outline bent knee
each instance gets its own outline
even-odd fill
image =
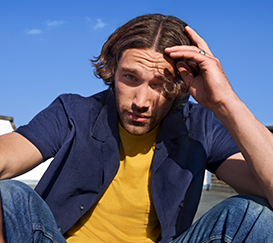
[[[7,179],[8,180],[0,180],[0,190],[12,190],[16,189],[14,190],[22,189],[26,190],[31,189],[28,185],[20,181]]]
[[[257,207],[261,206],[262,207],[267,207],[271,209],[272,209],[269,203],[266,199],[250,195],[238,195],[231,197],[224,200],[223,203],[228,204],[226,205],[237,206],[241,206],[239,205],[246,206],[248,205],[252,206],[252,205]]]
[[[258,217],[261,215],[270,215],[273,219],[273,213],[272,208],[267,200],[265,199],[249,195],[237,195],[226,199],[222,202],[220,203],[220,207],[222,207],[226,210],[230,212],[236,212],[237,216],[239,214],[245,215],[246,214],[251,214],[252,216],[256,215]]]
[[[14,197],[14,196],[18,197],[21,195],[19,194],[24,194],[35,193],[33,189],[24,183],[19,181],[13,180],[1,180],[0,183],[0,192],[1,198],[6,197]]]

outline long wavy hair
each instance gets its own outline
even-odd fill
[[[149,14],[134,18],[116,30],[108,39],[104,44],[99,55],[90,60],[95,68],[94,73],[96,77],[103,79],[104,83],[110,87],[110,89],[114,90],[115,77],[115,73],[117,69],[118,63],[122,55],[125,50],[134,48],[145,49],[153,49],[158,52],[164,54],[165,48],[177,45],[193,45],[183,30],[187,24],[178,18],[173,16],[167,16],[160,14]],[[164,84],[162,94],[167,98],[174,95],[176,98],[174,102],[173,108],[179,109],[182,103],[188,100],[189,95],[185,84],[177,71],[177,78],[172,82]],[[175,59],[174,62],[176,63],[181,59]]]

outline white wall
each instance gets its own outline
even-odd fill
[[[21,181],[29,185],[35,186],[38,182],[48,167],[52,159],[50,159],[42,163],[41,164],[30,171],[17,177],[13,178],[13,179]]]
[[[5,120],[0,119],[0,135],[10,132],[14,131],[13,130],[12,126],[10,122],[11,121]]]

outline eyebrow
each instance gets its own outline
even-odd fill
[[[141,74],[141,72],[136,69],[133,68],[123,67],[121,68],[123,72],[129,72],[134,74],[138,76],[141,76],[140,72]],[[155,78],[161,81],[166,82],[173,82],[173,80],[169,79],[163,75],[155,75]]]
[[[124,67],[121,68],[123,72],[129,72],[134,74],[139,75],[140,72],[136,69]]]

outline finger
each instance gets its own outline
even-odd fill
[[[165,48],[165,53],[168,54],[175,52],[190,51],[192,51],[196,53],[197,52],[201,50],[198,47],[194,46],[180,45],[176,45],[178,46],[174,46]]]
[[[209,53],[205,50],[204,49],[205,53],[206,54],[202,54],[201,51],[204,50],[199,48],[196,46],[192,46],[182,45],[180,46],[175,46],[169,47],[164,50],[166,54],[173,58],[173,55],[175,55],[177,59],[178,54],[179,55],[187,55],[185,56],[192,55],[190,56],[195,55],[200,56],[200,55],[204,57],[205,56],[210,57],[214,57]]]
[[[194,77],[194,73],[193,75],[191,68],[184,62],[181,61],[177,63],[176,66],[179,72],[182,79],[185,83],[188,89],[189,89],[189,88]]]
[[[201,63],[209,59],[214,59],[214,57],[209,54],[206,53],[205,55],[200,53],[200,49],[198,47],[194,46],[176,46],[168,48],[165,49],[165,53],[169,55],[172,59],[184,59],[191,60],[197,63]]]
[[[195,45],[201,50],[205,50],[206,53],[212,55],[213,55],[207,44],[202,37],[199,36],[191,27],[187,26],[185,27],[185,31],[187,35],[194,45]]]

